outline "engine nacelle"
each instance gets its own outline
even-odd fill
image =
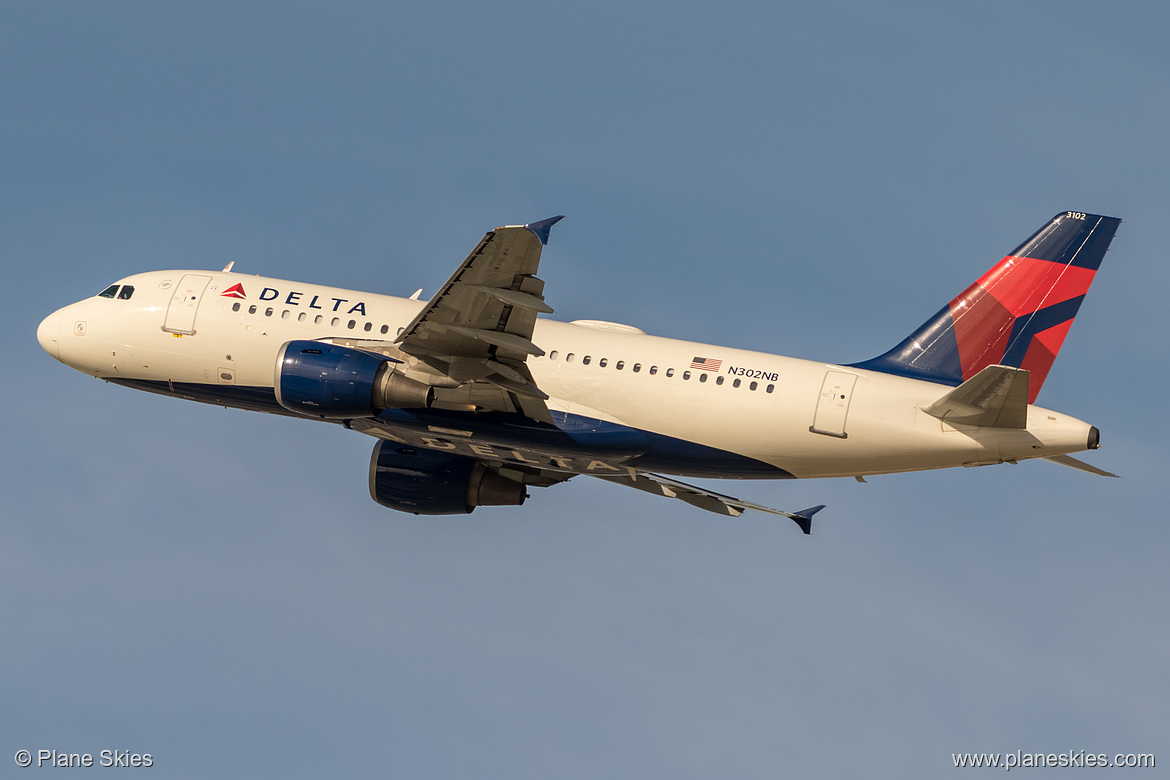
[[[527,497],[524,484],[501,476],[476,459],[447,453],[415,448],[381,439],[376,445],[371,456],[369,482],[371,497],[378,503],[389,508],[419,515],[463,514],[472,512],[476,506],[497,505],[521,505]]]
[[[279,352],[275,370],[274,385],[278,403],[293,412],[323,418],[340,419],[372,416],[387,408],[426,408],[433,403],[434,389],[428,385],[406,378],[395,371],[396,363],[379,355],[351,348],[307,340],[287,342]]]

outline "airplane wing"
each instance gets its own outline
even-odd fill
[[[559,216],[522,226],[504,226],[489,232],[413,321],[407,325],[395,343],[401,351],[420,360],[436,372],[460,383],[484,382],[501,389],[527,417],[551,423],[551,416],[544,402],[549,397],[537,387],[526,365],[527,356],[545,353],[531,341],[537,314],[553,312],[543,299],[544,282],[536,277],[542,248],[547,242],[552,225],[564,217]]]
[[[622,484],[654,494],[678,499],[704,510],[732,517],[738,517],[746,510],[753,510],[790,518],[799,526],[804,534],[810,535],[813,515],[823,509],[824,505],[815,506],[792,513],[738,499],[654,474],[629,469],[628,474],[590,474],[604,480]]]

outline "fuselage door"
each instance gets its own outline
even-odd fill
[[[818,399],[813,423],[810,427],[811,432],[842,438],[847,438],[845,427],[850,402],[857,377],[853,374],[829,370],[825,375]]]
[[[211,280],[210,276],[194,274],[186,274],[181,279],[170,302],[162,330],[169,332],[190,335],[195,333],[195,318],[200,301],[206,288]]]

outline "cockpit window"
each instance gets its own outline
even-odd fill
[[[97,295],[98,297],[102,297],[114,299],[119,288],[119,285],[115,284],[110,286]]]
[[[121,292],[118,294],[118,299],[122,300],[126,300],[130,299],[134,292],[134,287],[130,285],[126,285],[121,288]]]

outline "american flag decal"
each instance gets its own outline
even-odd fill
[[[700,357],[694,357],[690,367],[692,369],[708,371],[717,371],[721,368],[722,360]]]

